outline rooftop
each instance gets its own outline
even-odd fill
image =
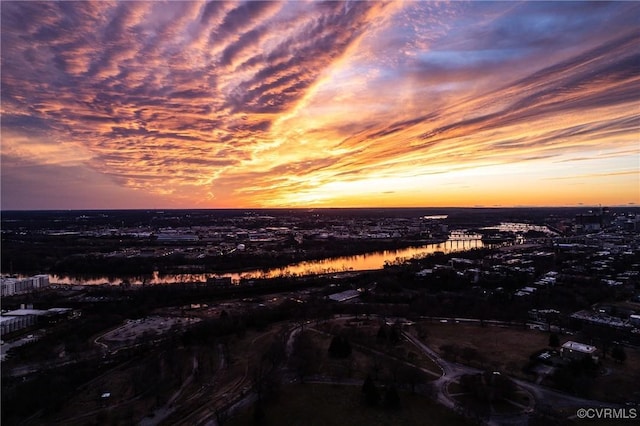
[[[573,350],[584,353],[588,354],[592,354],[596,351],[596,347],[595,346],[587,345],[582,343],[570,341],[568,341],[562,345],[562,348],[565,349]]]
[[[18,309],[16,310],[11,311],[1,314],[4,316],[14,316],[35,315],[45,315],[49,313],[49,312],[45,310],[27,309]]]
[[[341,302],[355,298],[359,296],[361,294],[356,290],[348,290],[338,293],[332,294],[328,296],[330,300]]]

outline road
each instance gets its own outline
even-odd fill
[[[402,330],[402,336],[419,349],[435,363],[439,366],[442,371],[442,376],[432,383],[437,391],[437,401],[443,405],[451,409],[459,408],[456,400],[450,397],[447,391],[448,385],[463,375],[481,373],[481,370],[460,364],[447,361],[417,338]]]
[[[219,357],[219,366],[211,380],[201,388],[192,393],[187,390],[197,369],[197,359],[194,358],[192,373],[172,397],[170,402],[156,412],[154,418],[146,418],[139,424],[147,426],[175,421],[180,424],[209,425],[216,425],[216,414],[222,412],[228,415],[256,401],[256,394],[249,389],[248,370],[231,383],[224,383],[223,376],[227,366],[225,355],[222,345],[218,345]],[[521,389],[531,394],[532,405],[523,408],[523,413],[512,415],[492,415],[486,422],[490,425],[515,425],[526,424],[528,420],[528,412],[533,410],[533,402],[556,409],[565,409],[573,407],[600,407],[617,408],[614,404],[580,398],[524,380],[512,379]],[[441,371],[441,375],[435,370],[431,374],[440,376],[432,382],[435,392],[434,398],[442,405],[458,412],[462,412],[463,408],[458,400],[448,392],[449,384],[458,381],[462,375],[482,373],[481,370],[461,364],[448,361],[414,335],[402,331],[402,336],[433,361]],[[295,340],[304,327],[310,326],[311,320],[304,323],[290,323],[286,329],[285,351],[287,361],[292,353]],[[314,383],[329,383],[359,386],[363,383],[359,380],[324,377],[309,377],[305,382]],[[285,366],[289,363],[285,362],[279,371],[284,384],[295,381],[296,375]],[[41,363],[38,367],[31,365],[14,368],[12,372],[15,375],[25,374],[43,368]],[[477,319],[465,318],[454,318],[440,319],[430,318],[438,321],[443,320],[454,322],[481,322]],[[177,420],[178,411],[177,407],[191,406],[191,410]],[[343,315],[327,321],[342,321],[359,318],[353,315]],[[496,321],[484,321],[493,326],[515,325]],[[367,317],[384,319],[374,314]],[[256,339],[265,337],[261,335],[253,339],[252,346]],[[56,367],[65,363],[57,362]],[[96,343],[102,347],[101,343],[96,339]],[[370,352],[376,349],[367,348]],[[384,355],[381,351],[378,355]]]
[[[401,335],[424,353],[442,369],[443,375],[433,383],[437,392],[437,401],[448,408],[458,411],[462,410],[459,402],[450,395],[448,391],[449,384],[455,381],[462,375],[482,373],[482,370],[445,360],[437,353],[413,335],[403,331]],[[602,407],[615,408],[623,406],[578,397],[523,380],[512,378],[513,382],[522,389],[530,393],[538,404],[546,405],[555,409],[564,409],[574,407],[587,407],[591,408]],[[534,406],[525,407],[521,414],[507,415],[492,415],[487,422],[488,425],[528,425],[528,412],[532,411]]]

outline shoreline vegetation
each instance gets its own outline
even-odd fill
[[[157,276],[159,279],[183,275],[200,275],[208,277],[223,276],[229,274],[249,274],[258,271],[264,272],[283,269],[282,276],[290,275],[284,271],[291,266],[306,263],[313,263],[360,256],[375,255],[390,251],[424,247],[433,244],[444,244],[446,239],[415,241],[364,241],[360,244],[339,248],[322,247],[318,250],[283,254],[267,253],[260,256],[250,253],[237,253],[203,258],[198,262],[190,262],[182,256],[157,257],[151,258],[118,258],[114,261],[103,257],[83,257],[84,267],[76,264],[76,260],[65,262],[63,268],[59,263],[50,270],[51,274],[64,278],[79,278],[98,279],[106,277],[118,279],[129,271],[134,271],[129,276],[143,279]],[[345,268],[328,268],[319,274],[347,272],[349,269],[345,264]],[[318,275],[318,273],[308,273],[308,275]],[[33,274],[39,271],[28,271]],[[122,274],[113,271],[127,272]],[[78,273],[82,270],[87,272]]]

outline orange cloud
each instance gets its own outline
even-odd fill
[[[609,204],[639,202],[638,182],[632,176],[637,167],[640,42],[635,21],[640,5],[613,3],[584,8],[575,4],[519,3],[506,8],[501,3],[268,2],[120,2],[2,3],[2,153],[10,163],[83,168],[112,193],[141,194],[172,206],[225,207],[311,205],[336,206],[366,206],[571,204],[603,197]],[[18,200],[24,176],[17,167],[3,169],[3,199]],[[568,177],[565,171],[568,164],[582,164],[580,172]],[[92,205],[91,190],[79,190],[87,207]],[[555,191],[542,190],[552,180]]]

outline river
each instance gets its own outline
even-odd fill
[[[238,282],[242,278],[248,279],[255,278],[271,278],[283,275],[307,275],[351,271],[358,271],[382,269],[385,264],[399,260],[428,255],[439,251],[446,253],[456,252],[485,247],[478,235],[459,234],[452,234],[448,240],[444,242],[395,250],[389,250],[350,256],[345,256],[300,262],[277,268],[248,270],[242,272],[220,273],[198,273],[161,275],[156,272],[150,276],[122,277],[93,277],[89,278],[78,276],[70,277],[54,275],[49,276],[51,284],[91,285],[110,284],[120,284],[123,280],[127,280],[132,284],[153,284],[195,282],[204,282],[211,277],[230,277],[233,282]]]

